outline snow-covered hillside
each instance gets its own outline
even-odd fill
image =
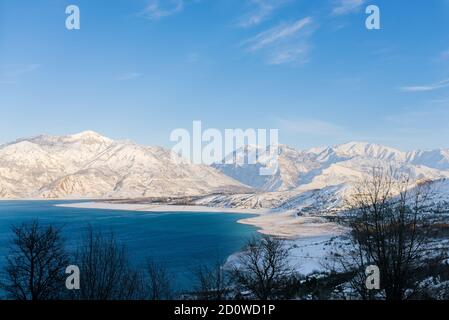
[[[158,147],[144,147],[131,142],[115,141],[90,131],[86,131],[78,134],[60,137],[44,136],[20,140],[0,147],[0,197],[5,198],[128,198],[142,197],[199,195],[220,192],[246,192],[248,188],[209,166],[195,165],[173,161],[171,151]]]
[[[260,208],[293,209],[298,213],[315,213],[334,212],[341,208],[345,199],[351,191],[351,186],[365,178],[369,178],[374,167],[382,167],[410,177],[411,182],[434,181],[436,186],[433,201],[438,202],[448,198],[449,188],[440,186],[446,186],[449,176],[449,171],[446,167],[449,160],[449,154],[448,150],[403,152],[399,150],[375,144],[359,142],[353,142],[331,147],[315,148],[304,151],[300,151],[281,145],[278,159],[279,169],[275,176],[264,177],[264,183],[260,183],[261,176],[253,180],[256,170],[264,166],[264,160],[260,161],[255,165],[230,165],[216,164],[215,167],[235,179],[258,190],[255,194],[235,195],[216,195],[200,200],[200,203],[208,203],[215,206],[238,206],[246,208]]]
[[[227,164],[227,160],[229,156],[224,159],[222,163],[213,164],[213,166],[227,175],[249,186],[262,191],[285,191],[290,190],[298,186],[299,181],[304,174],[320,167],[320,164],[315,161],[316,157],[312,154],[306,153],[287,146],[281,145],[278,149],[278,169],[275,175],[260,175],[260,169],[268,167],[272,158],[269,153],[262,149],[248,146],[234,153],[234,159],[239,156],[246,159],[251,156],[258,161],[256,164],[245,164],[249,161],[240,161],[235,160],[232,164]]]
[[[216,168],[235,179],[260,191],[289,191],[297,189],[305,190],[320,189],[325,187],[338,185],[355,181],[370,173],[373,167],[383,167],[390,168],[409,174],[414,180],[427,179],[434,180],[449,177],[449,150],[403,152],[399,150],[380,145],[361,142],[352,142],[346,144],[322,148],[315,148],[304,151],[297,150],[286,146],[280,146],[278,159],[279,171],[273,176],[258,176],[259,169],[266,164],[262,157],[256,165],[222,164],[214,164]],[[246,153],[249,151],[245,150],[239,153]]]

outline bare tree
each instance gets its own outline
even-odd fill
[[[174,299],[175,295],[173,289],[172,281],[172,277],[164,265],[151,260],[150,259],[147,263],[145,280],[146,284],[147,296],[149,300],[169,300]]]
[[[60,230],[52,226],[41,226],[37,220],[30,223],[12,227],[13,237],[9,248],[2,286],[6,292],[8,298],[16,300],[39,300],[60,299],[64,290],[65,276],[65,269],[68,264],[68,257],[64,248],[64,244],[60,234]]]
[[[231,290],[230,291],[231,284],[229,275],[227,271],[223,267],[221,263],[217,261],[212,265],[202,265],[197,268],[195,272],[197,283],[195,290],[198,299],[203,300],[226,300]]]
[[[232,269],[232,279],[235,283],[237,288],[240,292],[249,291],[251,295],[257,299],[263,300],[272,299],[283,299],[292,297],[297,292],[298,286],[297,278],[294,272],[288,264],[289,250],[286,245],[282,240],[263,235],[261,239],[254,238],[248,242],[243,252],[239,256]]]
[[[128,258],[126,249],[118,244],[113,233],[106,235],[100,232],[96,232],[90,227],[87,232],[83,243],[80,247],[76,255],[76,260],[80,269],[80,290],[75,292],[76,298],[84,300],[119,300],[144,299],[144,291],[142,277],[131,265]]]
[[[424,288],[418,286],[417,276],[424,266],[427,247],[426,242],[430,240],[430,228],[425,218],[426,202],[430,191],[426,184],[412,183],[408,176],[396,173],[392,170],[374,168],[371,177],[363,181],[356,186],[355,191],[348,201],[350,216],[348,224],[350,228],[349,244],[338,255],[337,260],[344,271],[354,273],[350,285],[360,298],[367,299],[382,298],[388,300],[399,300],[413,298]],[[365,270],[370,264],[378,267],[380,272],[381,291],[367,290]]]

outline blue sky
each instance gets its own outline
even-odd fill
[[[61,135],[90,129],[114,138],[131,139],[141,144],[170,146],[169,133],[176,128],[191,128],[193,120],[201,120],[205,128],[279,128],[280,142],[301,148],[341,143],[353,140],[374,142],[404,149],[449,147],[449,1],[361,0],[72,0],[0,0],[0,143],[43,133]],[[79,5],[81,13],[81,30],[68,31],[65,27],[65,7],[71,4]],[[367,30],[365,8],[371,4],[380,6],[382,30]]]

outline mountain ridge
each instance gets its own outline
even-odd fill
[[[175,156],[171,151],[158,147],[141,146],[131,142],[113,140],[91,131],[86,131],[78,134],[65,136],[55,136],[43,135],[19,140],[0,146],[0,197],[5,198],[122,198],[154,196],[182,196],[218,192],[227,192],[248,191],[249,188],[210,167],[172,161]]]
[[[436,180],[449,178],[449,149],[440,149],[428,151],[419,150],[406,152],[393,148],[377,144],[355,141],[333,146],[299,150],[286,145],[279,145],[278,170],[273,176],[260,176],[259,170],[270,165],[270,158],[255,146],[248,146],[240,150],[236,150],[234,156],[247,156],[247,152],[256,152],[258,156],[256,165],[217,163],[211,166],[190,164],[182,161],[172,161],[174,155],[171,151],[160,147],[138,145],[130,141],[114,140],[90,130],[75,134],[63,136],[42,135],[21,139],[0,146],[0,198],[47,198],[54,199],[77,198],[106,198],[175,197],[217,194],[246,194],[250,198],[255,195],[272,199],[277,196],[287,201],[289,196],[296,197],[301,193],[328,188],[343,188],[351,183],[368,175],[374,166],[391,167],[399,171],[408,172],[414,180]],[[274,193],[268,196],[261,196],[260,193]]]
[[[254,168],[260,169],[265,166],[266,161],[263,159],[257,162],[255,166],[217,163],[213,166],[233,178],[261,191],[286,191],[294,189],[316,180],[323,179],[323,174],[336,177],[337,181],[339,176],[357,176],[357,174],[350,174],[351,170],[366,173],[375,166],[392,167],[398,170],[407,171],[416,179],[424,178],[427,174],[432,179],[444,178],[449,176],[449,152],[443,148],[436,151],[418,151],[404,152],[397,149],[377,144],[362,142],[350,142],[344,144],[327,147],[322,147],[305,150],[299,150],[286,146],[280,146],[280,151],[278,157],[279,170],[275,176],[263,177],[255,177],[257,183],[251,184],[250,180],[256,174]],[[328,186],[324,181],[320,187]],[[334,185],[342,181],[338,181],[333,183],[326,181]],[[428,156],[430,152],[434,156]],[[241,149],[240,153],[246,151]]]

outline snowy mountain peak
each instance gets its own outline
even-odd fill
[[[186,196],[224,192],[248,192],[249,188],[214,169],[210,167],[191,164],[180,164],[172,161],[171,151],[158,147],[147,147],[127,142],[115,141],[92,131],[87,131],[66,136],[55,136],[43,135],[32,138],[20,140],[0,147],[0,197],[16,198],[125,198],[171,196]]]
[[[438,149],[440,150],[424,151],[412,151],[407,154],[407,159],[410,163],[417,164],[425,165],[429,167],[433,167],[442,170],[449,170],[449,150],[445,149]]]
[[[351,142],[344,144],[335,146],[331,149],[335,150],[336,154],[340,156],[358,157],[362,157],[378,159],[386,160],[405,161],[406,159],[406,154],[399,150],[389,147],[378,144],[371,143],[365,142],[359,142]]]
[[[89,141],[108,142],[113,142],[113,140],[102,135],[96,132],[89,130],[75,134],[64,137],[68,140],[79,141]]]

